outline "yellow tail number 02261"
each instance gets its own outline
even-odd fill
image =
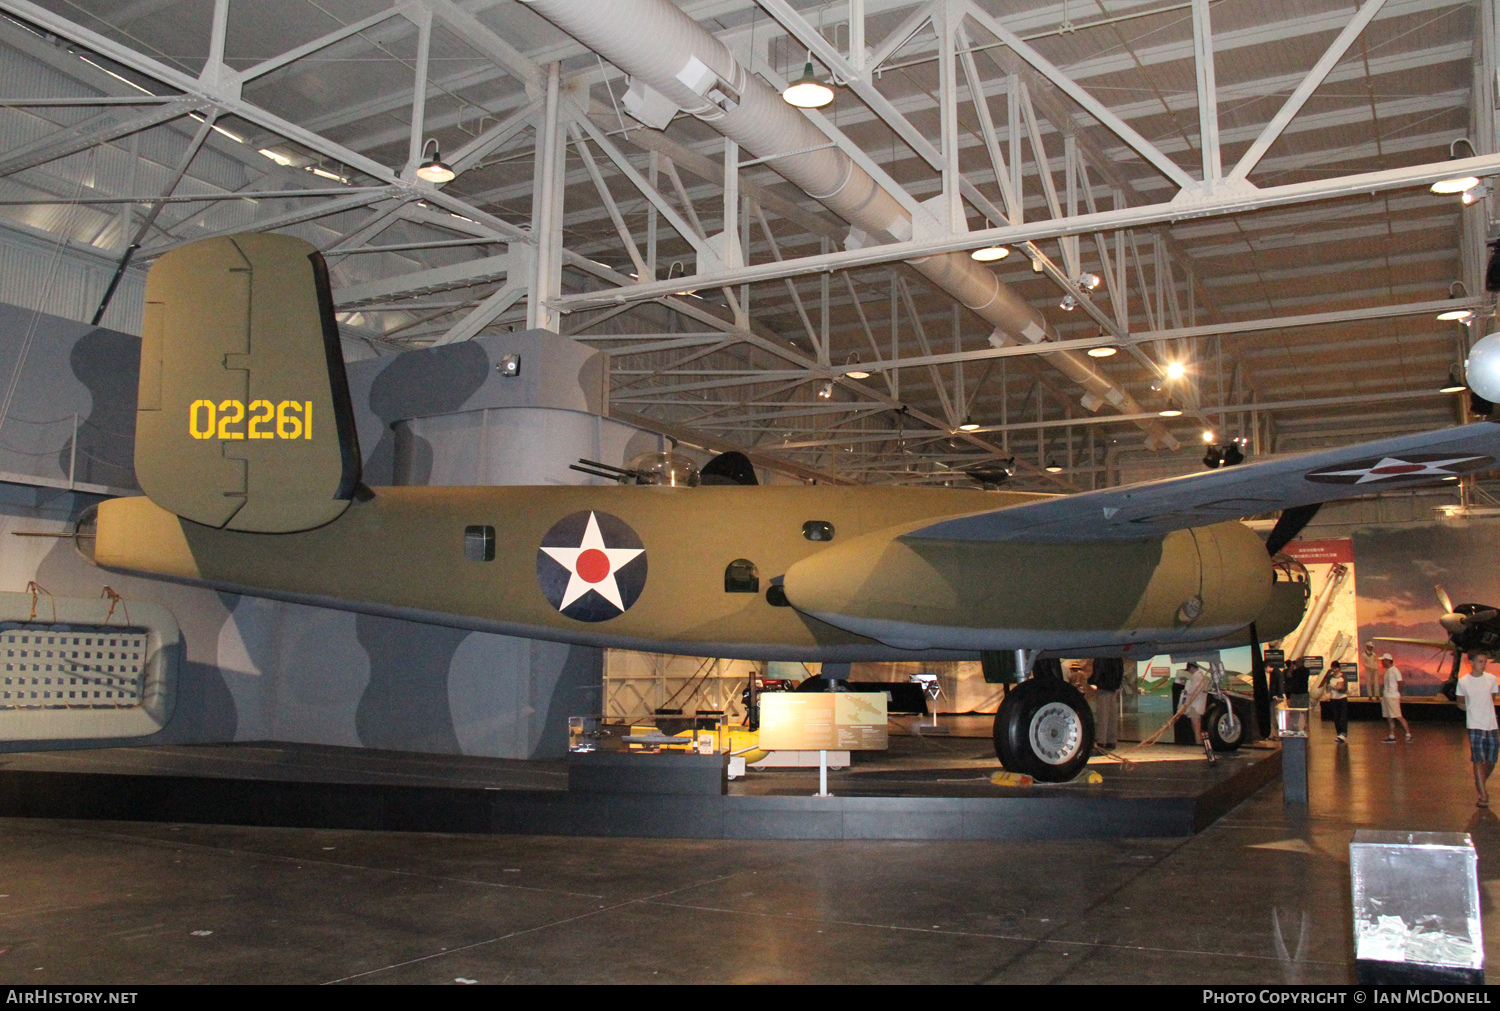
[[[196,439],[211,439],[216,437],[225,440],[282,438],[311,440],[312,436],[311,412],[312,402],[282,401],[274,406],[267,400],[252,401],[249,406],[247,431],[240,431],[235,427],[246,420],[247,414],[245,403],[235,400],[228,400],[217,403],[201,398],[193,402],[189,409],[189,433]],[[270,429],[274,418],[274,431]]]

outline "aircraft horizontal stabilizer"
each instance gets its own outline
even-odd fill
[[[1500,455],[1500,424],[1489,421],[1131,486],[1058,497],[946,520],[904,534],[904,539],[1049,543],[1080,543],[1153,538],[1172,531],[1387,490],[1437,482],[1495,469]]]
[[[159,506],[185,519],[212,527],[280,534],[311,529],[332,521],[344,512],[360,478],[360,457],[328,279],[321,255],[307,242],[285,235],[248,233],[198,241],[162,255],[147,276],[134,464],[142,490]]]

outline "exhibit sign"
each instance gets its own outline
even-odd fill
[[[761,695],[761,704],[759,745],[763,750],[822,751],[885,750],[888,746],[886,695],[882,692],[777,692]]]
[[[1311,668],[1310,659],[1321,658],[1320,670],[1335,661],[1351,661],[1357,659],[1359,624],[1356,607],[1355,557],[1353,540],[1349,538],[1293,541],[1283,551],[1308,569],[1311,595],[1302,621],[1297,628],[1281,642],[1286,662],[1301,660]],[[1366,694],[1350,690],[1351,696]],[[1359,687],[1368,690],[1367,682]]]

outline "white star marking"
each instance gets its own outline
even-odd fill
[[[558,609],[563,610],[591,590],[595,591],[620,610],[625,610],[615,574],[619,568],[643,553],[644,549],[610,548],[605,546],[595,515],[591,510],[581,543],[577,548],[542,547],[541,550],[565,567],[570,572],[570,579]],[[597,567],[598,557],[591,556],[584,564],[585,574],[579,574],[579,559],[592,551],[602,554],[607,563],[604,574],[591,580],[588,576],[595,576],[597,569],[589,565],[591,561]]]
[[[1358,468],[1341,471],[1321,471],[1318,476],[1323,477],[1360,475],[1355,484],[1387,480],[1417,478],[1429,476],[1450,476],[1453,472],[1445,468],[1454,465],[1481,459],[1478,455],[1469,455],[1439,460],[1413,462],[1397,457],[1385,457],[1371,468]]]

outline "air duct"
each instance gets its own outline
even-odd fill
[[[775,170],[875,242],[904,241],[913,236],[913,219],[904,207],[840,149],[825,147],[826,138],[802,113],[785,103],[777,92],[745,70],[722,43],[669,0],[523,0],[537,12],[632,77],[632,88],[646,89],[708,124],[757,158],[776,155]],[[996,328],[992,344],[1036,343],[1058,338],[1045,319],[989,269],[962,251],[910,261],[913,268]],[[1072,352],[1054,351],[1040,356],[1083,390],[1082,404],[1091,411],[1107,402],[1125,415],[1146,413],[1134,399],[1095,368],[1089,359]],[[1180,446],[1155,418],[1138,420],[1151,448]]]

